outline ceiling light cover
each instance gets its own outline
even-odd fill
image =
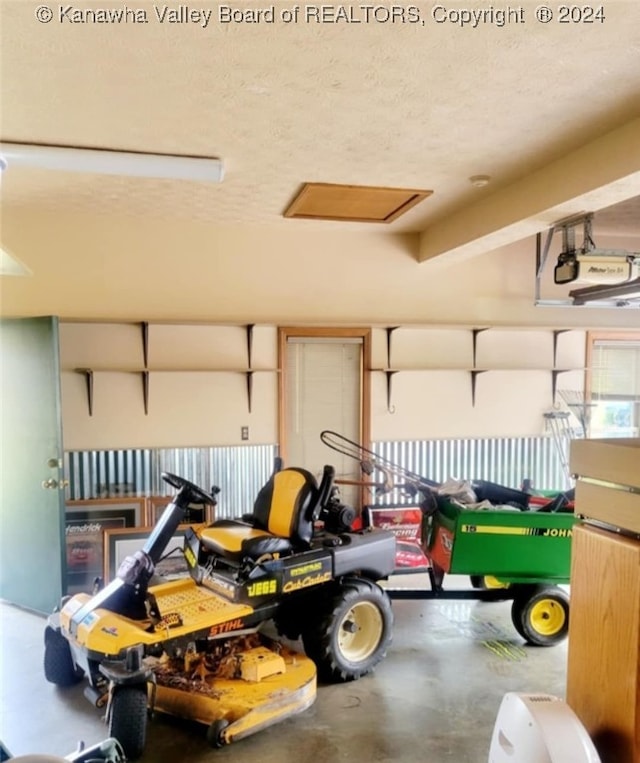
[[[93,149],[12,143],[0,143],[0,170],[10,171],[14,166],[29,167],[55,171],[78,172],[136,177],[188,180],[207,182],[221,182],[225,173],[221,159],[213,158],[116,151],[104,149]]]

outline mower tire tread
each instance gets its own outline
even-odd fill
[[[300,638],[305,624],[312,615],[322,598],[323,590],[306,593],[296,593],[286,596],[279,605],[273,619],[277,631],[279,635],[294,641]]]
[[[328,596],[316,602],[317,606],[305,624],[301,635],[306,654],[315,662],[321,679],[334,683],[352,681],[370,672],[384,657],[392,638],[393,616],[390,600],[386,592],[375,583],[365,578],[348,577],[332,587]]]
[[[143,685],[121,686],[114,687],[109,712],[109,735],[116,738],[119,742],[123,749],[127,760],[134,760],[142,755],[146,739],[146,729],[148,717],[147,700],[147,686]]]
[[[60,631],[48,625],[45,629],[44,672],[47,681],[60,687],[69,687],[78,683],[82,678],[84,674],[82,670],[77,668],[73,660],[69,644],[67,640]]]

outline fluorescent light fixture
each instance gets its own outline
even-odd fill
[[[617,284],[609,284],[599,285],[573,290],[569,292],[569,296],[572,298],[575,305],[580,305],[598,300],[615,300],[622,303],[627,303],[631,301],[640,300],[640,276],[630,281]]]
[[[224,168],[221,159],[213,158],[116,151],[105,149],[89,149],[46,145],[7,143],[0,143],[0,170],[8,171],[15,166],[30,167],[56,171],[77,172],[138,177],[186,180],[218,183],[223,180]]]

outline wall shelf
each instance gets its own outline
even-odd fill
[[[95,375],[99,373],[122,373],[139,374],[142,382],[142,396],[145,415],[149,414],[150,386],[150,379],[152,374],[175,374],[180,373],[241,374],[245,376],[246,382],[246,395],[248,412],[252,413],[253,393],[253,378],[255,373],[279,373],[279,368],[253,368],[253,344],[255,323],[244,326],[246,339],[246,351],[247,365],[242,367],[198,366],[149,366],[149,323],[143,321],[140,325],[143,363],[139,365],[106,365],[68,369],[85,377],[87,402],[89,416],[93,416],[95,394],[94,389]]]
[[[380,372],[386,375],[386,399],[388,413],[395,413],[395,407],[392,401],[393,381],[395,374],[410,372],[450,372],[461,371],[469,373],[472,405],[475,406],[477,381],[478,375],[498,371],[515,372],[542,371],[550,374],[552,405],[556,400],[558,378],[562,374],[574,371],[586,371],[585,365],[575,366],[558,366],[558,340],[559,336],[574,329],[554,329],[550,331],[552,338],[552,362],[548,365],[525,365],[505,366],[498,364],[486,364],[478,365],[478,341],[481,334],[490,331],[503,331],[518,330],[505,327],[490,327],[454,328],[445,330],[471,332],[471,363],[467,365],[454,364],[450,365],[442,365],[420,364],[408,366],[392,364],[393,338],[397,331],[404,328],[415,330],[416,327],[389,326],[385,329],[386,337],[386,366],[369,368],[370,372]],[[444,330],[437,327],[430,328],[424,327],[424,331],[433,331]],[[547,332],[547,329],[538,329],[542,332]]]

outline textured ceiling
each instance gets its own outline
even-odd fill
[[[3,172],[2,199],[5,209],[31,209],[177,218],[218,223],[342,228],[359,224],[285,220],[281,215],[304,181],[434,189],[433,195],[383,230],[421,232],[498,189],[525,182],[539,169],[640,116],[640,3],[630,0],[608,0],[603,23],[538,23],[533,13],[538,3],[520,3],[521,19],[502,26],[488,22],[464,27],[451,21],[436,24],[433,1],[400,6],[419,23],[366,22],[363,4],[326,5],[334,12],[341,6],[359,23],[304,21],[310,5],[275,2],[273,23],[219,23],[219,3],[194,3],[189,7],[213,11],[207,28],[195,23],[159,23],[153,4],[132,0],[126,6],[146,12],[148,23],[72,23],[64,5],[50,4],[54,17],[48,24],[35,21],[36,3],[24,0],[0,0],[2,18],[1,139],[9,141],[222,157],[227,173],[222,185],[71,174],[22,169]],[[607,212],[608,228],[637,229],[640,213],[638,202],[627,204],[618,218]],[[76,2],[72,9],[122,8],[123,4]],[[493,182],[483,190],[472,187],[469,176],[489,174]],[[280,13],[299,7],[299,21],[285,24]],[[640,196],[636,181],[627,185],[626,196]],[[257,8],[262,4],[237,2],[234,9]],[[464,7],[487,10],[487,3],[469,2]],[[445,4],[460,16],[461,2]]]

